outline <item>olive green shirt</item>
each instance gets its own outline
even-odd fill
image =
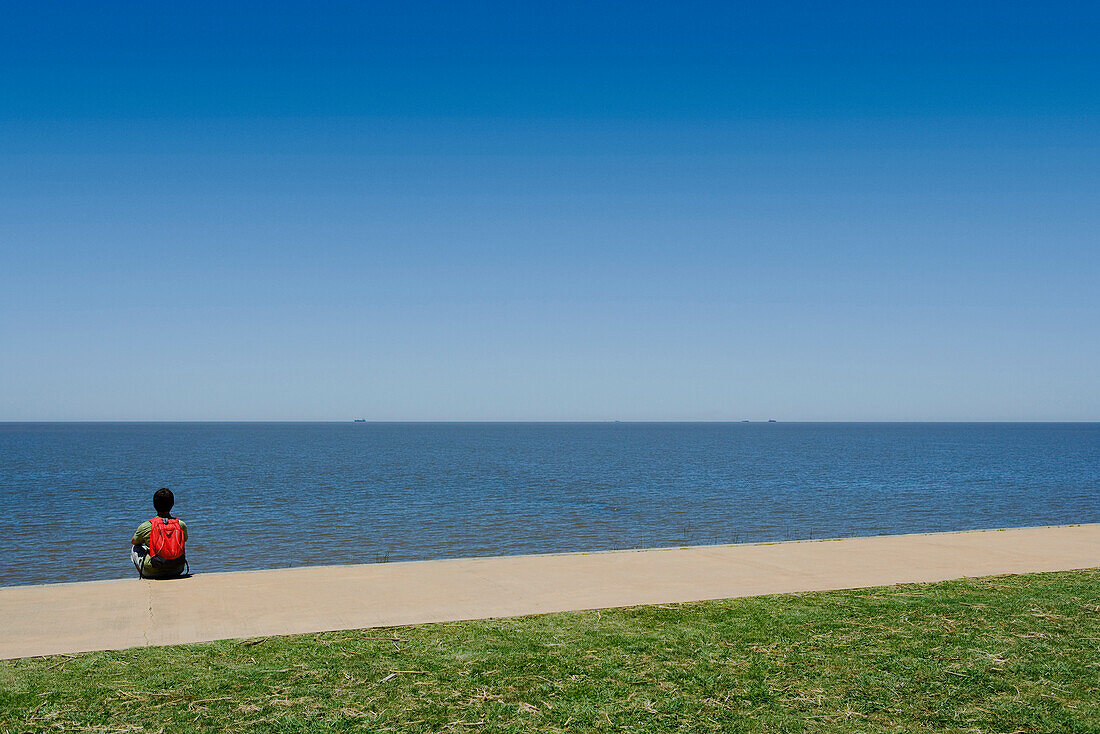
[[[132,541],[132,545],[144,546],[148,549],[150,543],[151,531],[151,521],[147,520],[140,525],[135,532]],[[151,566],[151,556],[147,554],[144,559],[142,573],[147,576],[158,576],[163,570]],[[182,520],[178,520],[186,542],[188,536],[186,524]]]

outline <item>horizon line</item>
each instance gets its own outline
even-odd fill
[[[792,424],[1085,424],[1100,423],[1100,419],[1042,419],[1024,420],[956,419],[923,420],[917,419],[862,420],[825,419],[821,420],[783,419],[387,419],[371,420],[349,419],[184,419],[180,420],[132,419],[40,419],[20,420],[0,419],[0,425],[25,424],[354,424],[358,423],[379,425],[392,424],[614,424],[773,424],[781,423]]]

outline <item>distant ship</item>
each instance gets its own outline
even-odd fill
[[[776,423],[777,421],[773,419],[769,419],[768,422],[771,423]]]
[[[353,422],[358,423],[365,423],[366,421],[366,419],[354,419]]]

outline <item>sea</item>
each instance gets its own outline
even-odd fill
[[[154,514],[150,498],[157,487],[168,486],[176,495],[175,513],[189,525],[187,555],[194,574],[286,567],[830,538],[1039,525],[1100,522],[1100,424],[1094,423],[361,423],[0,423],[0,586],[117,579],[136,575],[127,557],[133,529]]]

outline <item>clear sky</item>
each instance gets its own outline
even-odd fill
[[[0,420],[162,420],[461,419],[1100,420],[1100,12],[1093,3],[692,3],[402,3],[6,2],[0,10]]]

